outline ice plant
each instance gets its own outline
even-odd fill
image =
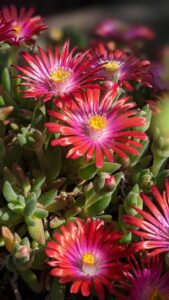
[[[0,22],[0,42],[8,41],[12,36],[13,32],[13,30],[11,28],[11,24],[10,22],[4,23],[1,19]]]
[[[158,255],[154,257],[141,257],[140,262],[134,257],[130,258],[129,270],[125,270],[124,274],[124,278],[120,281],[121,289],[124,294],[120,293],[118,295],[118,300],[169,300],[169,284],[168,286],[169,278],[169,270],[165,274],[163,271],[163,264],[160,259]]]
[[[153,137],[155,134],[156,127],[157,128],[159,128],[161,136],[167,139],[169,139],[169,124],[168,120],[169,108],[169,93],[164,93],[160,95],[156,101],[150,101],[150,107],[153,113],[152,116],[150,128],[150,131]]]
[[[107,38],[111,38],[117,40],[123,40],[123,34],[125,31],[126,26],[121,22],[118,20],[109,18],[104,20],[98,24],[97,25],[94,31],[99,36]]]
[[[96,164],[98,168],[102,167],[105,156],[111,163],[116,159],[112,151],[118,155],[125,162],[129,162],[128,154],[139,155],[137,147],[140,148],[141,146],[140,142],[131,138],[146,139],[146,134],[135,129],[136,126],[145,126],[145,119],[135,115],[139,112],[134,109],[135,103],[133,102],[129,102],[129,97],[120,98],[116,103],[115,99],[117,95],[117,88],[116,86],[102,96],[101,90],[97,88],[93,89],[88,88],[86,94],[82,95],[80,93],[75,103],[70,107],[64,108],[64,111],[59,112],[53,111],[49,111],[49,113],[52,117],[56,118],[57,122],[49,122],[45,124],[52,133],[60,133],[61,137],[53,140],[51,145],[55,146],[60,145],[65,147],[66,146],[73,145],[67,154],[67,158],[76,159],[84,155],[87,161],[95,156]]]
[[[78,91],[87,86],[91,85],[91,83],[99,78],[98,74],[97,74],[99,67],[92,68],[94,59],[89,59],[88,56],[90,51],[88,50],[83,53],[78,53],[74,54],[76,47],[69,51],[69,41],[66,41],[62,50],[61,54],[59,54],[59,49],[57,46],[53,55],[51,49],[47,49],[47,55],[40,47],[38,48],[39,52],[38,54],[30,54],[26,52],[22,52],[22,57],[28,64],[28,66],[19,66],[15,67],[24,75],[19,75],[25,82],[21,84],[29,88],[24,91],[24,95],[26,98],[33,97],[42,97],[46,101],[58,96],[62,97],[71,93]]]
[[[154,39],[155,35],[153,31],[147,27],[145,26],[129,26],[126,24],[116,19],[109,18],[104,20],[98,24],[97,25],[95,29],[95,33],[99,36],[103,38],[111,39],[125,43],[140,41],[145,40],[150,40]]]
[[[51,275],[58,277],[60,277],[60,282],[63,283],[72,282],[70,290],[71,293],[78,293],[80,290],[83,296],[89,296],[94,287],[98,299],[103,300],[104,298],[104,286],[107,287],[110,292],[113,292],[113,281],[119,279],[120,273],[120,264],[118,259],[124,256],[126,252],[125,246],[118,244],[121,234],[119,231],[113,230],[111,225],[106,226],[102,220],[96,219],[95,220],[89,219],[85,222],[83,222],[79,219],[77,219],[75,224],[71,221],[68,222],[67,226],[61,226],[61,233],[54,232],[53,241],[47,241],[46,255],[50,258],[49,265],[52,266]]]
[[[151,250],[150,254],[154,255],[163,252],[169,251],[169,234],[168,236],[169,228],[169,181],[167,178],[165,181],[165,190],[162,195],[155,185],[151,187],[154,200],[150,199],[146,194],[142,193],[141,192],[141,196],[145,205],[147,209],[142,210],[136,207],[132,207],[142,216],[142,220],[139,217],[127,215],[124,218],[125,223],[137,227],[137,229],[132,229],[132,232],[142,238],[142,240],[133,244],[133,250],[140,250],[147,249]]]
[[[99,43],[95,51],[98,56],[98,63],[103,64],[103,69],[102,74],[107,80],[107,82],[117,81],[124,86],[129,90],[133,90],[131,82],[138,82],[145,86],[152,87],[151,81],[152,83],[152,76],[150,72],[150,62],[147,60],[143,60],[130,53],[126,52],[122,49],[118,49],[113,51],[107,48],[103,43]]]
[[[34,42],[34,36],[38,34],[42,31],[46,29],[46,27],[41,16],[33,16],[34,14],[34,9],[30,9],[26,10],[23,6],[18,12],[17,9],[14,5],[9,6],[11,7],[6,7],[6,6],[2,8],[1,13],[2,19],[4,23],[9,22],[11,23],[12,36],[8,37],[7,42],[12,45],[16,46],[20,46],[24,43],[30,43]]]

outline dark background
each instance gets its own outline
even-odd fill
[[[140,24],[146,25],[153,29],[157,33],[157,38],[161,44],[169,42],[169,0],[12,0],[0,0],[0,7],[13,3],[18,7],[26,6],[24,7],[35,7],[37,13],[43,16],[51,17],[55,16],[57,26],[61,24],[62,27],[65,21],[66,26],[70,26],[75,25],[77,29],[85,26],[92,27],[96,23],[107,17],[114,17],[127,22],[139,25]],[[73,21],[74,15],[72,18],[72,13],[77,16]]]
[[[14,1],[8,0],[1,0],[0,3],[0,8],[4,5],[8,5],[12,3],[19,7],[23,6],[28,7],[33,6],[36,8],[37,12],[44,15],[48,15],[56,13],[56,14],[65,11],[75,10],[81,8],[81,9],[94,6],[101,5],[104,7],[109,4],[113,6],[122,5],[147,5],[147,4],[152,7],[152,15],[153,13],[153,9],[158,6],[160,6],[158,7],[164,6],[169,8],[169,1],[167,0],[12,0]],[[169,15],[169,11],[168,9],[168,13]]]

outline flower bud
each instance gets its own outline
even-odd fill
[[[5,106],[7,107],[0,108],[0,120],[3,121],[11,114],[14,108],[13,106]]]
[[[23,128],[21,129],[22,133],[20,134],[18,134],[18,140],[21,146],[22,146],[26,149],[32,151],[39,151],[42,147],[44,143],[44,139],[43,135],[39,130],[32,128]]]
[[[104,172],[100,173],[97,177],[94,182],[94,187],[96,191],[101,192],[111,191],[115,189],[116,185],[116,183],[115,176],[111,175],[108,173],[102,173]]]
[[[29,262],[30,256],[30,247],[29,247],[26,245],[20,245],[17,250],[15,254],[16,259],[25,258],[27,262],[28,260]]]
[[[133,216],[137,215],[138,214],[136,210],[131,207],[133,206],[137,207],[141,209],[142,209],[143,203],[143,202],[139,194],[139,187],[137,183],[131,190],[127,196],[124,202],[124,208],[127,214],[129,214]]]
[[[2,226],[2,236],[4,240],[6,248],[8,251],[9,252],[11,253],[13,249],[14,240],[14,236],[13,234],[8,227],[4,226]]]
[[[144,169],[140,174],[139,178],[138,179],[138,183],[141,189],[142,188],[143,190],[147,189],[151,189],[150,188],[154,183],[153,178],[154,180],[154,177],[150,170],[151,169]]]

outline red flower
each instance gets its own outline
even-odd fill
[[[10,22],[6,23],[4,23],[1,19],[0,24],[0,42],[8,41],[12,36],[13,32],[11,29],[11,24]]]
[[[113,281],[118,280],[121,272],[121,263],[117,260],[126,254],[125,246],[119,245],[118,242],[122,235],[117,231],[113,230],[111,225],[106,226],[103,221],[98,219],[94,220],[89,219],[84,223],[78,218],[74,224],[71,220],[66,226],[61,226],[61,233],[55,232],[53,238],[55,240],[47,242],[46,255],[50,258],[49,265],[53,267],[51,271],[51,275],[62,278],[60,280],[61,283],[73,282],[70,289],[70,293],[78,293],[80,290],[83,296],[89,296],[94,287],[98,299],[103,300],[104,298],[104,290],[103,286],[107,287],[111,294],[113,291]]]
[[[63,136],[52,141],[53,146],[59,145],[64,146],[72,145],[72,148],[68,152],[66,156],[75,159],[85,155],[86,160],[90,160],[95,154],[96,166],[99,168],[103,166],[104,156],[112,163],[116,157],[112,154],[112,151],[122,158],[123,162],[128,162],[129,160],[128,154],[139,155],[138,148],[142,147],[139,141],[134,140],[131,138],[143,139],[143,140],[147,138],[145,133],[135,130],[136,126],[145,126],[145,119],[136,115],[138,111],[131,108],[135,106],[135,102],[128,102],[129,97],[122,98],[115,102],[117,95],[117,91],[116,87],[102,96],[99,88],[92,89],[88,89],[85,95],[79,95],[79,97],[75,97],[76,103],[72,103],[72,107],[65,107],[61,112],[49,111],[49,113],[52,117],[56,118],[56,122],[47,123],[45,124],[52,133],[59,133]]]
[[[53,55],[51,49],[48,49],[47,54],[39,47],[39,54],[30,54],[26,52],[22,52],[22,57],[28,64],[28,66],[15,66],[23,75],[18,76],[25,80],[25,82],[21,84],[29,88],[23,92],[26,98],[33,97],[43,97],[45,101],[49,100],[53,97],[62,97],[71,93],[81,90],[85,87],[90,86],[92,82],[100,78],[97,74],[97,71],[101,68],[97,67],[93,68],[93,59],[89,59],[88,56],[90,51],[86,51],[83,53],[78,53],[74,55],[75,47],[69,52],[69,41],[65,42],[61,55],[59,53],[59,49],[57,46]]]
[[[129,90],[133,90],[131,82],[138,82],[145,86],[152,87],[152,76],[150,70],[150,62],[147,60],[143,60],[138,58],[132,54],[124,51],[125,50],[118,49],[113,51],[107,48],[101,43],[99,43],[95,51],[98,56],[98,63],[103,66],[103,70],[101,74],[103,76],[107,79],[105,80],[111,84],[115,81],[125,86]]]
[[[42,31],[46,29],[46,27],[43,23],[43,18],[39,16],[33,16],[34,12],[34,9],[30,9],[26,11],[25,8],[21,8],[19,12],[17,10],[15,6],[11,4],[10,8],[6,7],[6,6],[2,8],[1,12],[2,18],[4,23],[9,22],[11,23],[11,30],[13,30],[13,32],[12,36],[8,37],[8,38],[7,42],[12,45],[18,46],[24,43],[30,43],[34,42],[33,37],[38,34]]]
[[[95,33],[99,36],[109,39],[122,42],[123,43],[128,43],[142,41],[147,40],[151,40],[155,38],[155,35],[153,31],[149,28],[145,26],[131,26],[124,23],[118,20],[109,18],[111,19],[106,19],[101,22],[97,25],[95,29]]]
[[[129,261],[128,269],[125,268],[124,272],[124,276],[123,276],[118,284],[120,288],[121,292],[117,292],[118,300],[153,300],[157,299],[162,300],[169,300],[169,284],[168,286],[169,278],[169,270],[164,274],[164,267],[158,256],[150,257],[140,257],[140,262],[138,262],[134,256]]]
[[[140,229],[130,230],[135,234],[139,236],[144,240],[137,242],[132,246],[134,251],[146,249],[152,249],[151,253],[152,255],[157,254],[161,252],[169,251],[169,180],[166,178],[165,185],[165,190],[162,195],[155,185],[151,187],[152,193],[154,197],[154,200],[151,200],[148,196],[141,192],[141,196],[148,210],[149,211],[142,210],[136,207],[133,208],[144,218],[142,219],[135,216],[130,216],[128,215],[124,216],[125,223],[138,227]],[[156,205],[154,202],[155,199]]]

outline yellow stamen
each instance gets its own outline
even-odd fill
[[[94,265],[95,263],[95,258],[91,253],[87,253],[85,254],[84,254],[82,259],[84,263],[90,265]]]
[[[62,82],[63,82],[69,78],[71,74],[71,71],[63,69],[65,68],[63,67],[59,67],[59,68],[52,71],[50,75],[50,78],[57,83]]]
[[[19,34],[21,31],[21,26],[19,25],[15,25],[13,29],[15,30],[16,34]]]
[[[150,294],[150,299],[148,300],[166,300],[166,298],[164,294],[163,295],[160,293],[159,292],[157,289],[153,289],[151,295]]]
[[[106,70],[111,73],[114,73],[119,70],[120,66],[120,64],[116,61],[112,61],[114,60],[107,62],[105,65]]]
[[[103,116],[96,115],[92,117],[89,121],[89,123],[90,127],[96,130],[100,130],[105,128],[106,126],[106,118]]]

